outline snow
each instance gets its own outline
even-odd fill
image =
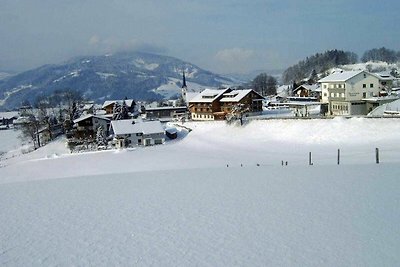
[[[153,91],[161,95],[166,99],[170,99],[172,97],[176,97],[177,95],[181,96],[181,84],[180,86],[181,81],[178,79],[169,77],[167,83],[162,85],[157,88],[156,87]],[[192,82],[187,82],[188,90],[194,92],[199,92],[205,89],[205,86]]]
[[[399,69],[398,64],[394,63],[380,62],[381,61],[376,62],[370,61],[369,62],[343,65],[342,68],[346,70],[371,70],[372,72],[383,71],[390,71],[393,69]]]
[[[136,67],[143,68],[147,69],[148,70],[152,70],[150,71],[154,70],[159,67],[159,64],[155,63],[147,63],[142,59],[138,59],[133,62],[133,63]]]
[[[238,102],[251,92],[254,91],[251,89],[247,89],[243,90],[234,90],[229,93],[225,93],[220,101],[221,102]],[[260,99],[263,99],[262,95],[261,97],[260,95]]]
[[[400,218],[399,170],[400,148],[398,119],[337,118],[328,120],[278,120],[254,121],[242,128],[222,122],[190,122],[183,125],[193,130],[189,133],[177,125],[178,139],[159,146],[76,154],[69,154],[65,147],[65,139],[59,139],[45,147],[20,157],[6,160],[0,171],[0,264],[16,266],[49,265],[66,265],[219,266],[396,266],[400,260],[399,222]],[[381,163],[375,165],[375,146],[380,149]],[[336,164],[337,148],[341,148],[341,166]],[[312,152],[314,166],[308,166],[308,152]],[[281,166],[281,160],[288,161],[288,166]]]
[[[191,99],[190,102],[193,103],[199,102],[206,103],[211,103],[227,91],[227,89],[221,89],[223,90],[215,89],[206,89],[204,90],[196,96]]]
[[[111,127],[113,131],[116,135],[135,134],[139,133],[146,134],[154,134],[159,133],[163,134],[164,133],[164,129],[160,121],[141,121],[128,119],[126,120],[117,120],[111,121]]]
[[[96,74],[100,76],[102,79],[106,80],[108,78],[113,77],[117,77],[117,75],[112,73],[96,72]]]
[[[330,82],[344,82],[359,74],[363,72],[364,71],[338,71],[340,72],[335,72],[326,77],[325,77],[318,81],[319,83]]]
[[[395,101],[379,106],[373,110],[367,115],[369,116],[389,116],[394,115],[399,116],[400,114],[400,100],[395,100]]]
[[[53,79],[53,83],[56,83],[68,78],[75,78],[80,76],[80,72],[81,70],[79,69],[77,70],[75,70],[69,73],[68,74],[54,80]]]

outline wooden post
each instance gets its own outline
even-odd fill
[[[338,149],[337,156],[337,165],[340,165],[340,149]]]
[[[375,149],[376,159],[376,164],[379,164],[379,148],[377,148]]]

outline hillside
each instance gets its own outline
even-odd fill
[[[331,120],[286,120],[254,121],[244,127],[237,127],[221,122],[184,123],[194,130],[186,135],[179,131],[179,139],[158,146],[118,150],[71,154],[65,149],[65,139],[60,139],[31,153],[8,159],[0,170],[0,256],[0,264],[13,266],[54,265],[190,266],[396,266],[400,259],[399,251],[400,245],[398,222],[400,218],[399,142],[398,137],[400,126],[397,119],[348,119],[339,118]],[[375,147],[380,147],[381,163],[375,165]],[[336,164],[337,148],[341,148],[341,166]],[[308,165],[308,151],[313,153],[313,166]],[[288,166],[281,166],[281,160],[289,161]]]
[[[232,80],[202,69],[190,63],[171,57],[139,52],[127,52],[109,55],[80,57],[73,59],[63,64],[55,65],[45,65],[35,69],[27,71],[11,77],[0,80],[0,109],[12,109],[20,106],[21,102],[26,99],[32,102],[40,95],[49,94],[56,90],[65,89],[71,89],[81,92],[86,98],[100,102],[109,99],[114,99],[127,97],[142,100],[157,100],[178,95],[180,91],[183,70],[185,71],[189,89],[198,89],[206,87],[215,87],[225,84],[233,84]]]

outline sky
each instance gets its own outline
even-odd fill
[[[400,37],[396,23],[400,6],[400,1],[344,0],[327,1],[317,0],[167,0],[0,0],[0,70],[21,71],[51,63],[60,63],[76,56],[109,54],[120,51],[135,50],[173,56],[212,71],[223,74],[232,73],[247,73],[258,70],[284,69],[313,54],[331,49],[341,49],[357,53],[361,57],[366,50],[383,46],[397,51],[400,50]]]

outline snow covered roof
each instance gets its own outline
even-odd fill
[[[319,84],[314,84],[310,85],[308,84],[305,84],[301,85],[294,90],[295,91],[296,91],[301,87],[302,87],[312,92],[321,92],[321,88]]]
[[[395,77],[393,77],[390,73],[386,72],[383,72],[379,73],[370,73],[375,76],[382,81],[390,81],[395,79]]]
[[[206,103],[210,103],[214,101],[218,98],[223,94],[231,90],[229,89],[218,90],[212,89],[206,89],[204,90],[189,101],[191,103],[199,102]]]
[[[392,102],[381,105],[377,107],[368,114],[367,116],[385,116],[385,114],[387,115],[400,113],[400,99]]]
[[[126,100],[109,100],[105,101],[102,107],[103,108],[104,108],[112,104],[115,104],[117,102],[120,104],[122,104],[123,101],[125,101],[126,105],[129,107],[130,107],[135,103],[133,99],[126,99]]]
[[[330,82],[344,82],[350,79],[363,72],[365,71],[360,70],[362,71],[342,71],[333,73],[330,75],[326,77],[321,79],[318,81],[319,83]]]
[[[246,96],[254,90],[251,89],[248,89],[244,90],[234,90],[228,93],[223,94],[223,98],[219,101],[222,102],[238,102],[244,98]],[[260,95],[259,94],[260,99],[262,99],[264,98]]]
[[[93,117],[104,120],[110,121],[111,120],[105,117],[91,114],[88,114],[84,115],[72,121],[75,123],[77,123],[87,119]]]
[[[111,121],[111,128],[112,128],[115,135],[132,134],[139,133],[148,134],[163,133],[164,129],[160,121],[142,121],[132,120],[128,119],[130,120],[119,120]]]

